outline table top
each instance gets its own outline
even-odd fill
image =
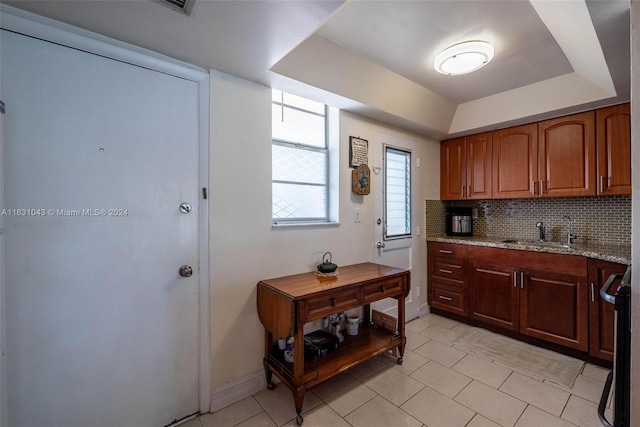
[[[366,263],[357,264],[338,267],[336,276],[324,276],[318,275],[314,272],[304,273],[259,281],[258,285],[266,286],[293,299],[324,291],[337,289],[342,287],[346,287],[389,277],[406,274],[409,270],[372,263]]]

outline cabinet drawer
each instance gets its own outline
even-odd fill
[[[436,282],[432,282],[430,285],[432,289],[431,293],[432,297],[430,304],[433,307],[460,315],[464,316],[468,316],[467,290],[465,289],[447,285]]]
[[[365,304],[385,298],[401,294],[402,288],[402,278],[398,278],[393,280],[386,280],[366,285],[363,288],[364,302]]]
[[[432,257],[429,264],[430,276],[430,280],[441,281],[454,285],[467,287],[467,273],[467,260],[436,257]]]
[[[313,320],[322,318],[328,315],[340,312],[357,307],[361,305],[361,287],[354,287],[354,288],[337,292],[324,294],[320,296],[308,298],[299,302],[299,310],[300,320],[306,322]]]
[[[467,258],[468,249],[467,245],[454,244],[434,242],[428,242],[428,255],[431,256],[446,257],[450,258],[465,259]]]

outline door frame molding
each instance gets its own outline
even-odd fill
[[[199,160],[199,204],[198,221],[199,271],[199,348],[198,405],[200,413],[208,413],[210,409],[211,360],[210,349],[210,291],[209,280],[210,274],[209,249],[209,199],[204,199],[202,189],[209,190],[209,75],[208,71],[190,64],[159,54],[155,52],[113,39],[57,21],[8,6],[0,3],[0,13],[2,17],[0,28],[101,56],[195,82],[198,86]],[[3,383],[2,390],[6,390]]]

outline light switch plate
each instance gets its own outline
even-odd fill
[[[356,223],[360,223],[361,221],[360,212],[360,208],[354,208],[353,213],[353,222]]]

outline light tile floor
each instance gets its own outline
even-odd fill
[[[513,371],[508,367],[452,347],[469,326],[437,315],[429,314],[406,324],[408,342],[403,364],[398,366],[390,355],[370,360],[314,388],[306,394],[303,409],[304,427],[342,426],[347,427],[487,427],[491,426],[520,427],[601,427],[595,410],[608,373],[606,369],[587,363],[570,390],[542,379]],[[273,391],[265,390],[216,412],[203,415],[182,425],[184,427],[265,427],[296,426],[292,393],[283,385],[278,383]]]

